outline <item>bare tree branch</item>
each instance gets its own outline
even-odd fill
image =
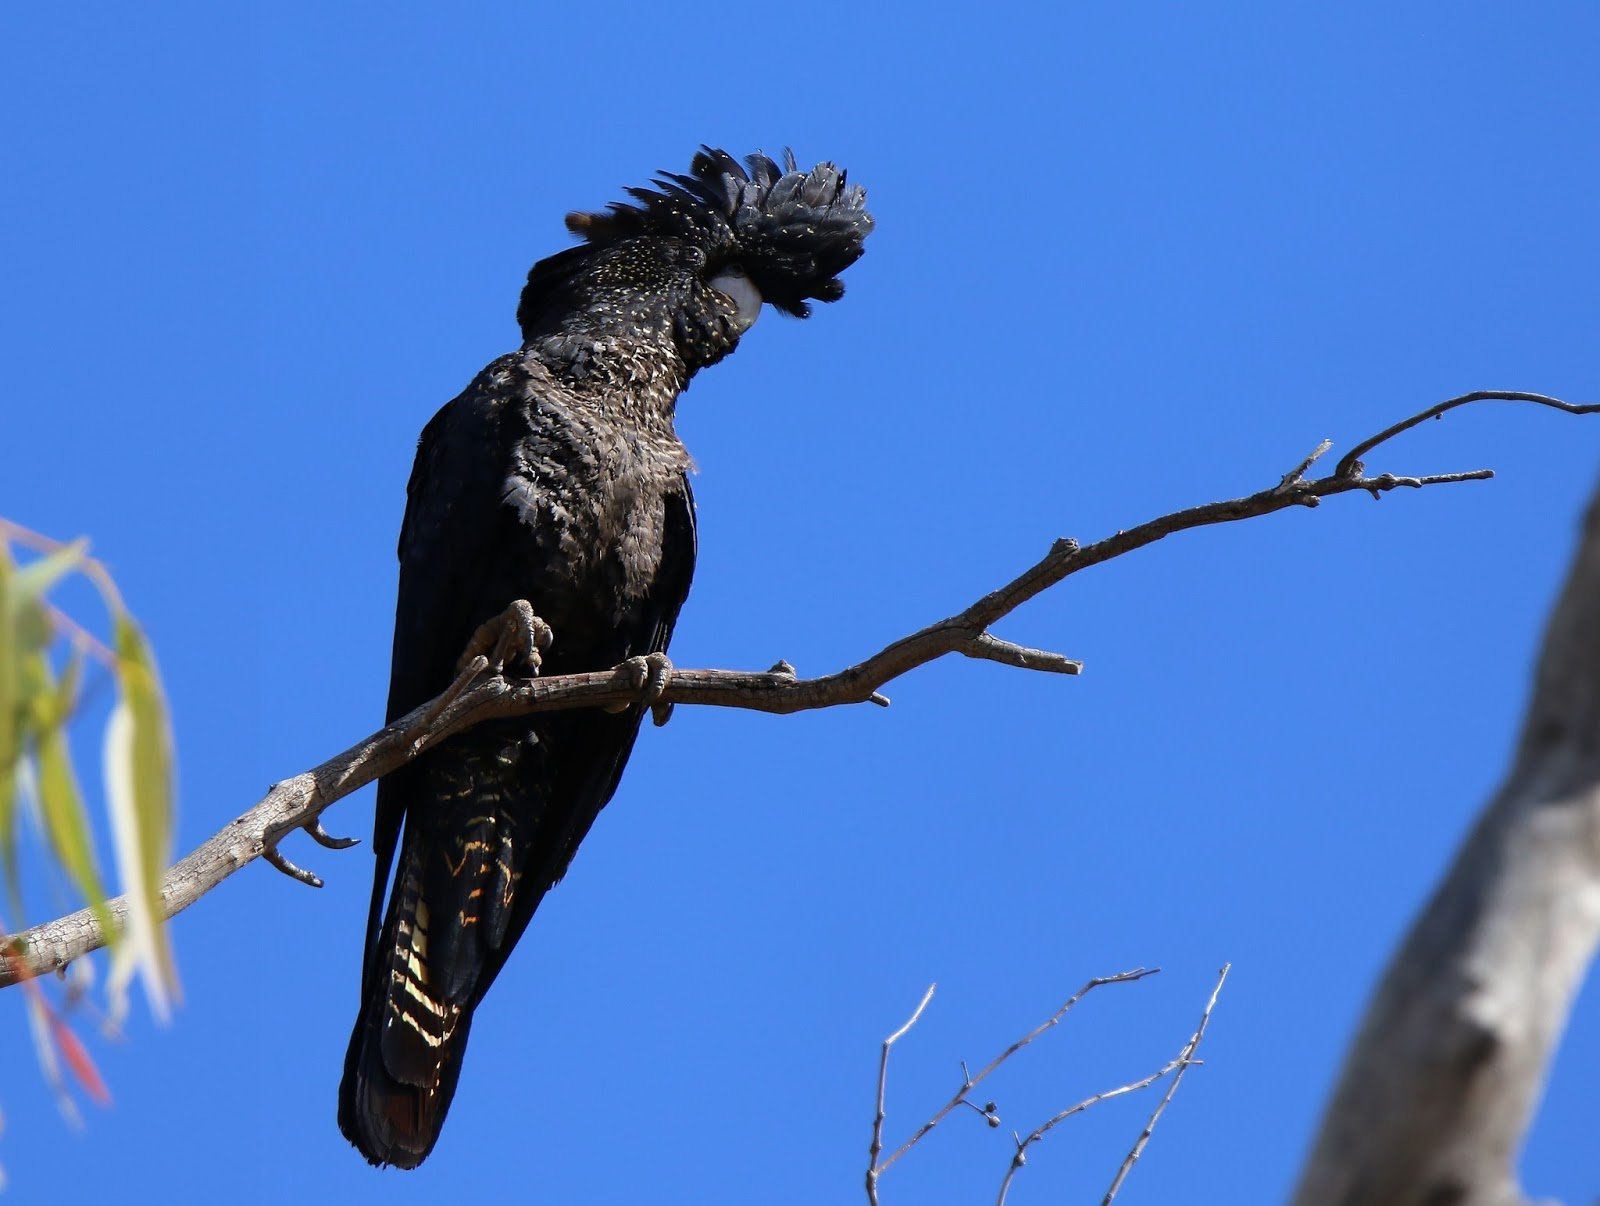
[[[876,1109],[869,1152],[869,1166],[866,1176],[866,1185],[870,1206],[879,1206],[877,1182],[881,1169],[877,1161],[883,1149],[882,1133],[886,1114],[885,1107],[888,1059],[892,1046],[912,1028],[919,1019],[934,995],[936,984],[931,984],[909,1019],[882,1042],[877,1087]]]
[[[1397,435],[1430,419],[1437,419],[1448,411],[1474,402],[1495,400],[1528,402],[1558,409],[1567,413],[1580,415],[1600,412],[1600,403],[1588,404],[1569,403],[1547,395],[1518,391],[1473,391],[1444,401],[1392,426],[1360,443],[1341,459],[1335,471],[1336,476],[1358,475],[1364,471],[1360,459],[1374,448]]]
[[[1180,1052],[1176,1063],[1176,1073],[1161,1100],[1148,1119],[1140,1135],[1125,1159],[1102,1201],[1102,1206],[1110,1206],[1119,1190],[1146,1147],[1160,1118],[1174,1097],[1188,1067],[1197,1062],[1193,1057],[1204,1036],[1211,1015],[1232,964],[1225,964],[1219,971],[1218,979],[1205,1007],[1196,1030]]]
[[[1175,1059],[1157,1071],[1141,1079],[1093,1095],[1058,1113],[1024,1139],[1014,1133],[1015,1151],[1002,1181],[997,1199],[997,1206],[1004,1206],[1015,1174],[1026,1164],[1026,1149],[1057,1124],[1102,1102],[1145,1089],[1182,1066],[1184,1061]]]
[[[1294,506],[1315,507],[1323,498],[1363,490],[1376,497],[1389,490],[1490,478],[1491,470],[1417,477],[1368,476],[1355,458],[1425,418],[1466,402],[1489,399],[1530,400],[1584,414],[1600,406],[1578,406],[1531,394],[1483,391],[1444,402],[1359,444],[1328,477],[1308,479],[1303,475],[1327,448],[1325,444],[1273,486],[1244,497],[1205,504],[1156,518],[1084,547],[1069,539],[1057,540],[1043,558],[1012,580],[957,614],[904,637],[854,666],[819,678],[801,679],[785,666],[772,671],[675,670],[659,695],[649,688],[652,708],[691,704],[741,708],[779,714],[861,702],[888,703],[878,688],[917,667],[950,653],[1053,673],[1076,674],[1082,666],[1062,655],[1020,646],[993,636],[987,630],[1025,602],[1076,573],[1182,531],[1266,515]],[[328,805],[401,766],[437,742],[482,721],[551,710],[637,703],[644,697],[634,669],[625,664],[610,670],[545,678],[511,679],[488,672],[463,690],[456,687],[310,771],[276,784],[265,798],[168,870],[161,889],[165,916],[171,917],[249,862],[264,855],[290,876],[315,886],[321,881],[276,853],[277,842],[295,830],[314,824]],[[34,928],[7,941],[0,969],[0,988],[63,966],[106,943],[108,935],[88,909]],[[120,897],[109,905],[113,930],[126,925],[127,903]]]
[[[915,1025],[933,997],[934,986],[930,986],[910,1019],[884,1041],[881,1052],[877,1096],[877,1106],[865,1182],[870,1206],[878,1206],[877,1184],[880,1176],[959,1106],[966,1105],[984,1117],[991,1127],[1000,1125],[993,1101],[981,1107],[968,1099],[968,1093],[995,1071],[1008,1059],[1061,1021],[1072,1008],[1093,989],[1108,984],[1133,982],[1158,973],[1160,968],[1138,968],[1089,980],[1050,1017],[999,1053],[975,1077],[962,1062],[963,1082],[951,1099],[926,1121],[888,1158],[880,1161],[886,1095],[888,1055],[891,1047]],[[1116,1093],[1132,1091],[1126,1087]]]
[[[868,1172],[869,1196],[875,1196],[875,1185],[879,1176],[909,1151],[928,1133],[953,1111],[962,1104],[973,1105],[966,1096],[1013,1055],[1060,1022],[1073,1007],[1091,990],[1107,984],[1133,982],[1158,973],[1160,968],[1140,968],[1089,980],[1050,1017],[998,1054],[975,1076],[968,1074],[963,1063],[963,1083],[951,1099],[918,1128],[916,1132],[886,1159],[878,1162],[875,1155]],[[993,1118],[995,1106],[991,1103],[983,1107],[974,1107],[987,1118]]]
[[[1600,495],[1598,490],[1588,511],[1574,564],[1549,622],[1520,742],[1508,777],[1482,814],[1385,971],[1350,1050],[1293,1200],[1297,1206],[1336,1206],[1373,1201],[1401,1205],[1508,1206],[1525,1202],[1514,1168],[1570,1008],[1600,941]]]
[[[1176,1072],[1167,1092],[1148,1120],[1142,1133],[1120,1168],[1102,1204],[1106,1206],[1111,1202],[1150,1138],[1156,1123],[1171,1100],[1188,1067],[1199,1062],[1193,1058],[1200,1043],[1231,965],[1225,964],[1205,1007],[1197,1029],[1185,1043],[1178,1056],[1156,1072],[1139,1080],[1093,1095],[1058,1113],[1039,1126],[1024,1139],[1013,1133],[1015,1148],[998,1193],[997,1206],[1004,1206],[1015,1174],[1026,1164],[1027,1149],[1060,1123],[1104,1101],[1144,1089],[1172,1073]]]

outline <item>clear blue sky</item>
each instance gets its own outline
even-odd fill
[[[10,7],[0,19],[5,394],[0,513],[61,537],[89,533],[152,634],[175,708],[186,849],[264,791],[377,727],[385,698],[397,531],[416,433],[515,334],[515,297],[530,262],[568,244],[561,217],[686,163],[699,142],[835,159],[868,187],[879,225],[841,303],[800,324],[772,313],[683,399],[680,429],[700,463],[701,563],[672,653],[681,666],[838,668],[1005,580],[1064,534],[1089,540],[1170,509],[1269,485],[1324,436],[1348,443],[1446,395],[1487,386],[1596,398],[1600,14],[1591,5],[1046,5],[683,8],[625,2],[603,6],[241,5]],[[895,685],[892,707],[783,718],[685,708],[642,740],[622,787],[482,1010],[445,1138],[419,1173],[370,1171],[336,1132],[333,1099],[354,1004],[371,857],[292,846],[330,882],[319,894],[254,865],[175,924],[187,1003],[165,1031],[137,1017],[124,1043],[94,1047],[117,1100],[76,1134],[60,1123],[28,1057],[20,997],[2,996],[1,1153],[16,1201],[385,1202],[859,1202],[878,1044],[936,979],[940,994],[892,1067],[889,1133],[896,1142],[982,1062],[1094,974],[1159,963],[1161,977],[1100,993],[993,1085],[1006,1131],[958,1115],[883,1181],[884,1204],[992,1201],[1015,1128],[1157,1067],[1178,1050],[1223,960],[1235,963],[1205,1051],[1120,1201],[1271,1203],[1287,1192],[1362,1000],[1393,943],[1506,765],[1540,631],[1600,457],[1600,422],[1502,406],[1455,414],[1390,446],[1372,468],[1415,473],[1494,466],[1496,481],[1326,506],[1176,538],[1083,576],[1005,622],[1001,634],[1086,659],[1077,681],[952,661]],[[1600,995],[1582,999],[1524,1161],[1529,1190],[1581,1202],[1600,1192],[1591,1107],[1600,1058]],[[1075,1119],[1036,1150],[1012,1201],[1080,1201],[1103,1192],[1153,1097]],[[367,835],[370,791],[335,808],[329,827]]]

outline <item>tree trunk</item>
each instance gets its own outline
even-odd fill
[[[1533,694],[1512,769],[1386,970],[1349,1054],[1294,1197],[1294,1206],[1508,1206],[1525,1202],[1514,1168],[1569,1011],[1600,938],[1600,496],[1598,491],[1587,512],[1576,558],[1546,632]]]

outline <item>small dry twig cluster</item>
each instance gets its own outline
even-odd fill
[[[962,1083],[953,1096],[891,1154],[883,1158],[888,1062],[891,1048],[914,1027],[931,1001],[936,987],[931,984],[910,1018],[882,1042],[877,1082],[877,1097],[865,1184],[869,1206],[879,1206],[878,1182],[883,1174],[956,1109],[963,1105],[982,1116],[991,1128],[1002,1125],[995,1100],[977,1105],[968,1095],[1012,1056],[1059,1023],[1087,993],[1103,985],[1135,982],[1158,973],[1160,968],[1139,968],[1089,980],[1051,1016],[998,1054],[974,1076],[962,1061]],[[1188,1068],[1201,1062],[1194,1058],[1231,965],[1223,965],[1196,1029],[1174,1059],[1147,1077],[1095,1094],[1057,1113],[1023,1137],[1013,1131],[1014,1149],[998,1191],[997,1206],[1004,1206],[1015,1175],[1026,1163],[1026,1151],[1057,1125],[1103,1101],[1139,1091],[1170,1075],[1168,1088],[1120,1166],[1101,1204],[1110,1205],[1141,1155]]]

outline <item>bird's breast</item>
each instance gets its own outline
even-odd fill
[[[683,475],[690,461],[675,436],[629,430],[617,424],[581,423],[567,419],[550,430],[535,431],[525,440],[507,478],[504,501],[532,540],[526,569],[530,588],[550,601],[534,607],[548,609],[567,596],[591,610],[601,600],[610,616],[584,615],[581,620],[615,623],[651,591],[662,564],[670,499],[684,492]],[[560,617],[546,615],[554,625]]]

